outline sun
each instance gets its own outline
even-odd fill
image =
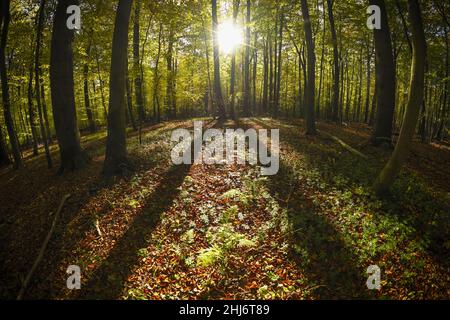
[[[242,44],[242,29],[235,25],[230,21],[219,24],[217,32],[217,38],[220,49],[224,54],[228,54],[232,53],[235,48]]]

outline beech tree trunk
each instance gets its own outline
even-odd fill
[[[40,91],[41,95],[41,101],[43,112],[45,124],[47,135],[48,142],[49,144],[53,142],[52,133],[50,129],[50,123],[49,125],[48,115],[47,106],[45,98],[45,87],[43,83],[41,83],[41,87]]]
[[[33,156],[37,156],[38,154],[38,134],[36,128],[36,124],[35,113],[33,103],[33,68],[30,64],[29,69],[28,88],[27,92],[28,106],[28,112],[29,120],[32,136],[32,140]]]
[[[127,58],[126,78],[126,95],[127,107],[126,118],[126,122],[127,126],[130,122],[131,124],[133,129],[135,132],[138,128],[136,124],[136,123],[133,112],[133,105],[131,88],[129,75],[128,66],[128,60]]]
[[[134,75],[135,95],[135,100],[140,124],[146,120],[146,115],[144,107],[144,102],[142,88],[142,81],[140,69],[140,18],[141,0],[136,0],[135,5],[134,15],[133,36],[133,71]]]
[[[323,7],[322,5],[323,15],[323,19],[322,44],[321,52],[320,67],[320,77],[319,82],[318,97],[316,107],[316,115],[319,119],[321,116],[321,98],[323,83],[323,77],[324,69],[323,67],[324,63],[325,49],[325,45],[326,39],[325,41],[326,29],[326,18],[325,13],[326,15],[325,1],[323,1]]]
[[[371,61],[372,53],[370,48],[368,45],[367,50],[367,59],[366,70],[367,68],[366,87],[365,105],[364,110],[364,123],[368,123],[369,119],[370,100],[371,96]]]
[[[175,108],[174,103],[175,105],[174,90],[174,73],[173,52],[173,48],[175,40],[174,37],[174,26],[172,21],[170,25],[168,44],[167,55],[166,53],[167,71],[166,96],[166,101],[167,115],[169,119],[175,118]]]
[[[332,120],[339,123],[339,104],[340,98],[339,100],[340,90],[340,73],[339,56],[337,38],[333,10],[333,4],[332,0],[327,0],[328,9],[328,13],[330,25],[331,34],[333,47],[333,61],[334,65],[333,84],[333,90],[331,107],[332,111]]]
[[[392,133],[392,129],[395,107],[395,67],[392,49],[391,37],[389,28],[387,12],[384,0],[370,0],[370,4],[379,6],[381,10],[381,29],[374,29],[374,40],[377,66],[376,71],[377,103],[374,129],[371,140],[374,145],[379,145],[383,143],[391,144]]]
[[[280,97],[281,78],[282,70],[282,48],[283,38],[284,18],[284,14],[282,13],[281,12],[280,17],[279,33],[278,35],[279,39],[278,44],[277,72],[276,85],[274,108],[274,116],[278,116],[279,111]]]
[[[57,6],[54,18],[51,43],[50,76],[53,114],[54,118],[54,123],[59,145],[61,161],[60,165],[59,174],[67,170],[74,170],[85,166],[88,160],[88,156],[81,148],[75,105],[73,70],[73,62],[72,43],[74,36],[74,30],[69,30],[66,25],[66,21],[68,17],[66,11],[68,6],[80,4],[78,0],[59,0]]]
[[[40,88],[41,90],[40,75],[41,72],[40,67],[40,51],[42,43],[42,35],[44,20],[45,8],[46,0],[41,0],[38,13],[37,35],[36,39],[35,60],[35,90],[36,100],[38,111],[39,121],[41,134],[44,146],[47,163],[48,168],[52,168],[52,161],[49,149],[49,141],[47,137],[47,130],[44,122],[43,107],[41,101],[41,97]]]
[[[251,4],[250,0],[247,0],[246,7],[246,18],[245,41],[245,50],[244,73],[244,89],[243,106],[244,116],[247,117],[250,115],[250,75],[250,38],[251,8]]]
[[[156,57],[154,70],[153,89],[153,116],[155,120],[156,118],[156,123],[160,123],[161,121],[160,109],[159,98],[159,64],[161,52],[162,40],[162,35],[163,27],[162,22],[159,27],[158,40],[158,48]]]
[[[263,61],[263,90],[261,110],[263,115],[267,113],[268,97],[268,84],[269,68],[268,63],[269,65],[268,50],[268,39],[266,38],[264,42]]]
[[[258,35],[255,31],[254,35],[253,56],[252,78],[252,109],[252,113],[255,114],[257,113],[256,106],[256,100],[257,94],[256,90],[257,70],[258,58],[257,45],[257,41]]]
[[[426,52],[426,44],[420,6],[418,0],[408,0],[408,7],[409,21],[412,34],[412,41],[413,53],[408,102],[400,135],[393,153],[389,161],[381,172],[374,184],[375,191],[378,195],[382,195],[389,191],[389,190],[408,155],[412,139],[414,135],[420,111],[420,106],[422,102],[424,94],[424,80]]]
[[[213,45],[214,67],[214,93],[217,110],[219,119],[226,119],[226,114],[225,107],[223,98],[221,86],[220,71],[220,67],[219,46],[217,36],[218,23],[217,12],[217,5],[216,0],[212,0],[212,16],[213,38]]]
[[[127,66],[128,30],[132,4],[133,0],[119,0],[116,14],[112,45],[112,55],[110,73],[110,93],[108,119],[108,134],[106,146],[106,154],[103,169],[103,173],[107,176],[124,173],[130,167],[130,163],[127,157],[126,142],[126,122],[125,118],[126,108],[125,94]]]
[[[0,41],[0,74],[2,89],[2,98],[5,121],[8,133],[14,161],[14,168],[16,169],[22,166],[22,160],[19,147],[19,143],[17,138],[11,113],[11,108],[9,92],[8,78],[6,68],[6,59],[5,52],[8,34],[10,19],[10,0],[3,0],[0,6],[0,24],[1,28]],[[6,159],[2,161],[7,163]]]
[[[11,163],[5,143],[2,131],[0,127],[0,167],[6,166],[10,164]]]
[[[231,56],[230,87],[230,115],[232,119],[236,119],[235,108],[235,101],[236,97],[235,92],[236,64],[236,48],[233,48],[232,57]],[[234,0],[233,3],[233,24],[236,24],[237,17],[239,12],[240,0]]]
[[[94,118],[90,101],[89,90],[89,63],[87,60],[83,67],[83,79],[84,83],[83,85],[84,97],[84,101],[86,113],[88,121],[89,132],[94,133],[96,130],[96,124]],[[89,43],[86,49],[86,53],[87,57],[90,57],[91,49],[91,43],[92,39],[89,39]],[[91,36],[92,38],[92,33]]]
[[[305,93],[306,100],[305,109],[306,134],[316,134],[315,119],[315,110],[314,106],[315,100],[315,65],[316,61],[314,49],[314,43],[312,38],[312,34],[311,23],[307,1],[308,0],[301,0],[301,8],[303,17],[304,25],[304,30],[306,39],[307,53],[307,89]]]

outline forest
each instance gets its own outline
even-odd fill
[[[0,0],[0,299],[237,300],[299,300],[340,299],[445,300],[450,298],[450,133],[449,60],[450,2],[438,0]],[[244,144],[223,158],[223,141],[233,129],[232,145]],[[184,142],[183,158],[197,159],[191,163],[173,161],[180,154],[176,142]],[[196,161],[208,151],[217,161]],[[245,153],[259,153],[254,162]]]

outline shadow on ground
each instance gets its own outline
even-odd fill
[[[280,200],[280,206],[288,211],[289,220],[292,224],[294,232],[292,236],[291,250],[292,258],[303,271],[311,284],[309,288],[311,296],[320,299],[351,299],[358,298],[365,299],[372,298],[366,287],[366,278],[362,276],[366,270],[359,270],[357,258],[347,246],[339,233],[327,219],[327,213],[313,203],[308,197],[308,192],[311,192],[310,188],[287,163],[280,155],[280,169],[278,174],[269,177],[267,186],[271,194]],[[260,127],[268,128],[267,124],[253,118],[247,125],[255,124]],[[305,156],[305,161],[312,161],[304,150],[295,150]],[[285,136],[282,141],[287,141]],[[299,129],[297,134],[301,134]]]

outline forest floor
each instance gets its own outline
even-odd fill
[[[44,256],[29,285],[24,299],[338,299],[424,299],[450,299],[450,203],[449,199],[450,151],[449,146],[414,143],[411,156],[387,199],[378,199],[370,191],[371,184],[391,152],[368,145],[369,129],[361,125],[338,126],[323,122],[319,123],[320,133],[313,137],[302,135],[302,121],[275,120],[268,118],[249,118],[234,122],[219,123],[208,120],[208,127],[279,128],[281,145],[280,170],[277,175],[262,177],[258,166],[242,165],[172,165],[170,158],[170,133],[177,128],[192,128],[192,121],[173,121],[145,128],[140,146],[136,133],[129,133],[128,149],[137,169],[127,177],[105,182],[101,176],[106,135],[105,131],[82,137],[82,144],[93,160],[85,169],[56,176],[58,155],[56,146],[51,146],[56,168],[47,171],[44,155],[32,158],[28,153],[24,168],[18,171],[5,169],[0,172],[0,298],[15,299],[49,229],[56,209],[65,194],[70,194]],[[66,286],[68,265],[80,265],[82,278],[81,290],[68,290]],[[367,290],[367,269],[371,264],[381,267],[381,290]],[[366,155],[367,160],[349,152],[325,133],[332,134]]]

